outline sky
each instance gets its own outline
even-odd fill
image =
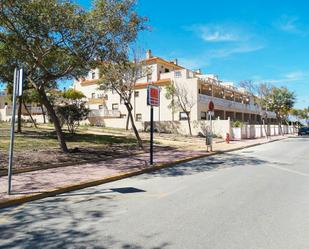
[[[252,80],[258,82],[268,82],[278,86],[285,86],[296,93],[297,99],[296,108],[303,108],[309,106],[309,26],[309,1],[303,0],[294,1],[290,0],[281,1],[275,0],[245,0],[219,0],[215,1],[201,0],[180,1],[172,0],[138,0],[137,5],[137,10],[140,15],[148,17],[151,31],[144,32],[139,35],[138,46],[144,49],[151,49],[154,55],[171,60],[178,57],[179,64],[192,69],[201,69],[205,73],[212,73],[218,75],[222,80],[232,81],[236,84],[242,80]],[[81,4],[89,8],[91,2],[87,0],[77,0]]]
[[[252,80],[256,82],[268,82],[278,86],[285,86],[294,91],[297,97],[296,108],[303,108],[309,106],[309,51],[308,47],[309,43],[309,1],[305,0],[294,1],[290,0],[281,1],[277,0],[219,0],[215,1],[203,0],[178,1],[174,0],[137,0],[137,10],[139,14],[149,18],[148,24],[152,30],[140,33],[138,40],[138,47],[145,49],[151,49],[154,55],[162,57],[168,60],[178,59],[179,64],[193,70],[201,68],[203,73],[217,74],[221,80],[234,82],[236,84],[243,80]],[[88,9],[91,5],[91,0],[74,0]],[[69,81],[61,85],[67,87],[72,83]]]
[[[139,42],[143,48],[151,48],[154,54],[169,59],[178,58],[180,64],[192,69],[197,69],[201,68],[203,72],[216,74],[223,80],[237,83],[242,80],[252,80],[258,82],[270,82],[277,86],[285,86],[294,91],[297,97],[296,108],[303,108],[309,106],[309,14],[309,1],[303,0],[296,1],[288,0],[283,1],[273,0],[265,1],[261,0],[239,1],[221,0],[216,1],[198,0],[183,1],[167,0],[158,0],[154,1],[146,0],[139,0],[137,7],[139,14],[148,17],[152,32],[143,32],[139,38]]]

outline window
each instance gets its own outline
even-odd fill
[[[119,108],[119,107],[118,103],[114,103],[113,105],[112,103],[112,110],[118,110]]]
[[[95,79],[95,75],[96,76],[94,71],[93,73],[92,71],[91,75],[91,79]]]
[[[95,93],[92,93],[91,96],[92,99],[96,98],[95,97]]]
[[[205,112],[201,112],[201,120],[206,120],[207,118],[207,113]]]
[[[152,80],[152,74],[147,74],[147,82],[151,82]]]
[[[165,69],[165,73],[166,73],[170,72],[170,70],[166,68]]]
[[[186,113],[184,112],[179,112],[179,120],[187,120],[188,118]]]
[[[139,97],[139,91],[135,91],[134,94],[135,97]]]
[[[136,116],[135,120],[138,121],[142,121],[142,114],[136,114]]]
[[[104,106],[102,105],[97,106],[99,107],[99,111],[100,110],[104,109]]]
[[[176,77],[174,78],[178,78],[182,77],[181,71],[175,71],[174,76]]]

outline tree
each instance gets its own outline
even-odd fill
[[[79,103],[81,104],[74,103],[70,103],[72,104],[67,104],[60,106],[57,107],[57,114],[62,117],[61,118],[67,126],[68,131],[72,134],[74,134],[79,126],[80,125],[80,121],[87,119],[89,112],[90,114],[90,109],[85,106],[85,103]]]
[[[283,135],[282,128],[282,122],[287,120],[287,117],[289,113],[293,107],[295,102],[295,96],[294,92],[289,91],[286,87],[273,87],[271,91],[271,92],[268,93],[263,101],[263,105],[269,110],[274,112],[276,115],[277,119],[279,123],[279,129],[281,134]]]
[[[178,109],[185,113],[187,117],[187,119],[189,131],[190,136],[192,136],[191,121],[190,115],[192,109],[195,104],[194,98],[192,94],[188,92],[187,88],[183,85],[179,84],[171,84],[166,87],[166,95],[165,97],[170,100],[171,100],[171,104],[168,106],[173,109],[173,110]]]
[[[58,117],[47,93],[51,83],[65,79],[79,78],[87,74],[90,69],[96,67],[100,60],[112,59],[116,61],[123,57],[123,52],[130,42],[134,41],[138,32],[142,29],[145,19],[138,16],[134,10],[134,1],[130,0],[117,1],[109,0],[94,0],[92,9],[86,11],[72,1],[56,0],[2,0],[0,4],[0,53],[1,57],[0,74],[1,80],[8,82],[12,81],[11,73],[15,67],[23,67],[27,81],[37,90],[41,103],[45,106],[54,125],[59,144],[63,152],[68,152],[68,150]]]
[[[137,81],[145,75],[147,71],[147,67],[141,63],[137,62],[137,58],[132,62],[127,59],[123,59],[122,61],[116,62],[108,62],[104,63],[99,67],[100,71],[100,79],[98,83],[100,84],[100,89],[107,90],[114,90],[119,95],[125,106],[127,110],[128,114],[128,118],[130,119],[132,128],[136,137],[139,147],[143,149],[143,144],[138,131],[135,124],[133,114],[132,115],[133,107],[131,101],[132,97],[135,87]]]
[[[72,103],[79,103],[84,97],[85,99],[85,95],[80,91],[70,88],[70,89],[63,91],[61,95],[64,99],[68,100]]]
[[[290,112],[290,114],[297,118],[298,122],[298,124],[302,123],[299,121],[302,120],[307,124],[305,125],[308,125],[309,113],[309,108],[306,108],[302,109],[292,109]]]

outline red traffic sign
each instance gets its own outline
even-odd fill
[[[209,101],[208,107],[209,111],[212,111],[210,112],[214,111],[214,105],[213,101]]]
[[[147,97],[147,105],[155,106],[159,106],[160,104],[160,91],[158,87],[151,85],[148,86]]]

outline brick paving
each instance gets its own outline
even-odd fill
[[[12,182],[12,195],[8,196],[6,192],[7,190],[7,177],[0,177],[0,203],[33,194],[47,192],[53,189],[75,185],[81,182],[94,181],[113,176],[122,173],[127,173],[149,167],[149,154],[147,153],[131,156],[128,158],[117,158],[102,162],[90,163],[85,163],[81,165],[71,166],[41,170],[13,175]],[[159,164],[170,163],[176,160],[210,154],[204,150],[174,149],[168,150],[161,150],[155,153],[154,160],[155,164]],[[226,151],[256,144],[262,143],[268,141],[264,138],[262,139],[246,140],[235,142],[231,142],[230,144],[222,143],[214,144],[214,151]],[[271,140],[281,139],[283,137],[277,136]]]

